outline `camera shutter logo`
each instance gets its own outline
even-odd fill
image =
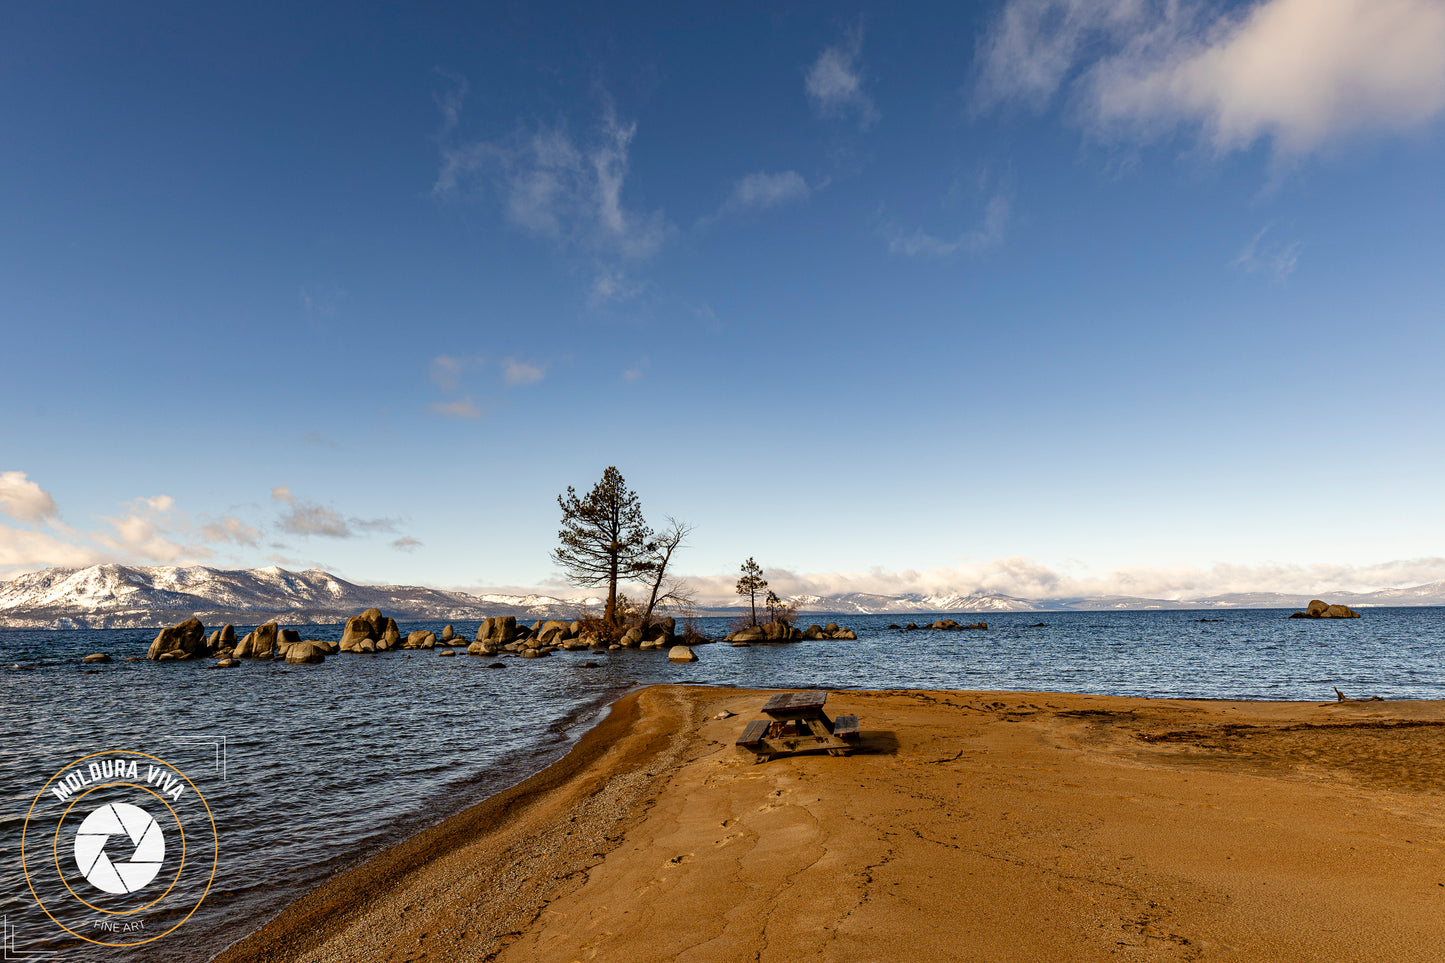
[[[165,856],[165,837],[160,825],[145,809],[122,802],[102,806],[85,817],[76,833],[73,850],[76,865],[88,883],[107,893],[119,895],[135,893],[151,883],[159,872]],[[124,848],[132,850],[124,858],[113,860],[109,854]]]

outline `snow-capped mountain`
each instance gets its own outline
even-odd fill
[[[879,614],[995,612],[1039,611],[1050,608],[1049,603],[1000,595],[916,594],[890,596],[861,593],[848,593],[831,596],[802,595],[790,597],[786,601],[797,606],[800,612],[824,612],[834,614]]]
[[[586,601],[539,596],[479,596],[419,587],[358,585],[317,569],[295,572],[274,566],[247,570],[229,570],[198,566],[132,566],[106,564],[80,569],[54,568],[22,575],[0,585],[0,625],[12,627],[68,627],[87,628],[149,626],[174,623],[194,614],[208,624],[221,620],[248,623],[270,618],[289,624],[339,621],[371,606],[395,617],[418,620],[479,619],[495,615],[571,618]]]
[[[147,567],[106,564],[80,569],[48,569],[0,582],[0,627],[67,628],[143,627],[172,624],[194,614],[210,625],[228,621],[246,625],[270,619],[289,624],[338,622],[371,606],[401,620],[436,621],[480,619],[498,614],[529,618],[576,618],[583,608],[602,605],[596,597],[567,599],[544,595],[471,594],[411,586],[355,584],[318,569],[296,572],[276,567],[232,571],[201,566]],[[1125,597],[1026,599],[997,594],[934,593],[892,596],[860,593],[827,596],[799,595],[786,600],[807,615],[964,614],[1002,612],[1262,608],[1303,608],[1310,596],[1272,593],[1231,594],[1193,600],[1174,600]],[[1445,605],[1445,581],[1365,593],[1323,593],[1329,601],[1356,607]],[[744,609],[732,598],[703,602],[696,614],[734,616]]]

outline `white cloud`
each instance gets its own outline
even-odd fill
[[[1286,242],[1269,241],[1266,236],[1271,229],[1269,224],[1255,234],[1229,265],[1250,274],[1263,274],[1279,282],[1287,280],[1297,267],[1301,245],[1300,241]]]
[[[422,541],[410,536],[404,536],[395,540],[391,543],[392,547],[402,551],[412,552],[423,545]]]
[[[823,117],[854,116],[862,128],[870,127],[878,118],[878,112],[871,98],[864,89],[862,72],[859,64],[863,32],[860,24],[850,29],[841,43],[824,49],[808,70],[805,79],[805,91],[815,110]]]
[[[450,136],[456,126],[463,90],[449,100],[439,100],[445,120],[440,140],[442,164],[432,191],[437,198],[456,198],[478,190],[479,181],[490,186],[509,222],[528,234],[570,249],[580,249],[596,255],[634,261],[649,258],[662,246],[672,229],[660,210],[646,213],[627,207],[623,195],[629,167],[629,155],[638,125],[620,120],[610,104],[606,105],[591,137],[578,142],[564,126],[540,127],[497,140],[455,144]]]
[[[200,526],[198,530],[202,538],[213,543],[231,541],[241,545],[255,547],[261,534],[259,530],[231,516],[226,516],[217,520],[204,522]]]
[[[483,411],[468,397],[449,401],[441,401],[432,403],[429,407],[432,412],[445,417],[472,420],[479,419]]]
[[[1445,113],[1445,6],[1437,0],[1260,0],[1238,14],[1192,0],[1163,3],[1132,0],[1010,0],[980,45],[979,99],[983,106],[1017,99],[1041,107],[1067,86],[1077,98],[1083,122],[1100,132],[1150,138],[1183,126],[1196,128],[1217,152],[1240,149],[1266,139],[1282,154],[1297,155],[1353,135],[1418,127]]]
[[[649,360],[646,356],[639,359],[627,368],[622,375],[622,380],[629,383],[635,383],[642,379],[649,364]]]
[[[505,384],[509,386],[522,386],[534,384],[542,380],[545,375],[546,368],[508,358],[503,364],[503,375]]]
[[[750,174],[738,181],[722,208],[723,212],[740,212],[751,209],[764,209],[806,199],[810,194],[810,189],[804,178],[794,170],[776,173],[758,172]]]
[[[272,500],[284,506],[278,521],[278,527],[284,532],[305,537],[316,536],[332,538],[351,538],[370,531],[388,532],[395,530],[396,520],[387,518],[365,519],[345,516],[333,509],[315,502],[296,498],[287,486],[278,486],[272,489]]]
[[[907,231],[891,226],[884,230],[890,252],[910,256],[947,257],[959,252],[978,253],[995,246],[1003,240],[1010,217],[1010,204],[1007,197],[995,194],[987,201],[980,224],[953,237],[942,238],[921,230]]]
[[[41,522],[57,518],[58,510],[52,496],[36,483],[29,480],[26,473],[18,471],[0,471],[0,511],[18,521],[29,523]]]

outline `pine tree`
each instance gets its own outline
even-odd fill
[[[645,570],[651,532],[643,517],[638,496],[628,488],[620,472],[614,467],[607,467],[600,481],[584,499],[578,497],[574,488],[569,485],[566,496],[557,496],[563,514],[558,548],[552,552],[552,559],[565,569],[570,582],[583,586],[608,585],[608,593],[604,619],[609,626],[617,623],[617,582],[631,580]]]
[[[767,588],[768,584],[762,576],[762,570],[751,556],[747,561],[743,563],[740,570],[742,574],[736,585],[736,592],[741,596],[748,596],[750,600],[751,616],[751,622],[752,626],[757,626],[756,607],[756,596]]]

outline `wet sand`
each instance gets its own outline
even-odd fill
[[[659,685],[628,696],[565,758],[538,775],[333,879],[285,909],[275,921],[218,957],[223,961],[762,961],[1445,960],[1445,702],[1230,703],[1029,693],[836,692],[828,700],[829,715],[858,714],[864,738],[853,756],[796,755],[754,765],[732,743],[770,693]]]

